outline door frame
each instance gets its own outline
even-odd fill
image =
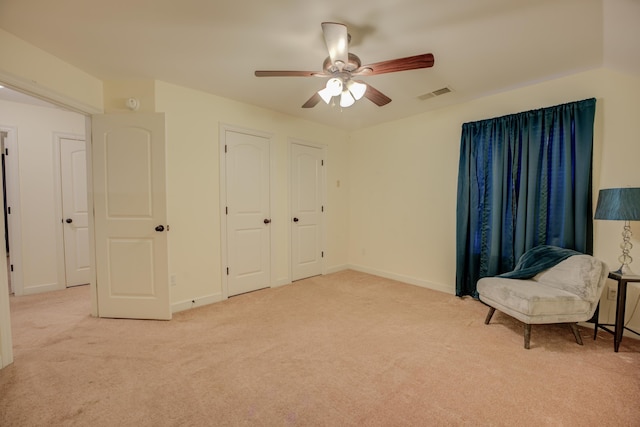
[[[54,201],[54,206],[56,218],[56,222],[63,219],[62,193],[61,172],[61,139],[68,139],[84,142],[86,151],[87,143],[86,139],[81,135],[59,132],[54,132],[53,137],[53,160],[54,182],[54,191],[57,196]],[[66,276],[65,257],[66,257],[64,239],[64,226],[59,226],[56,230],[57,261],[58,279],[58,289],[66,289],[67,280]]]
[[[6,262],[0,262],[0,289],[8,291],[0,291],[0,370],[13,362],[13,346],[11,330],[10,308],[8,286],[8,279],[10,272],[7,271]],[[11,128],[3,127],[0,130],[8,132],[7,141],[11,138]],[[4,228],[4,214],[0,218],[0,228]],[[3,198],[0,202],[2,209],[6,209]],[[11,238],[12,233],[10,231],[9,235],[10,245],[14,244]],[[15,129],[13,129],[13,137],[15,142]]]
[[[87,185],[90,190],[93,184],[91,160],[92,156],[91,143],[91,115],[104,112],[102,110],[77,101],[29,80],[17,77],[11,74],[0,71],[0,83],[4,86],[37,98],[45,100],[67,110],[75,112],[85,117],[85,130],[87,149]],[[0,295],[0,369],[13,362],[13,348],[11,332],[11,320],[8,293]],[[97,302],[95,268],[95,252],[94,225],[93,216],[89,214],[90,256],[91,267],[90,278],[91,304],[91,316],[97,316]],[[93,206],[93,192],[88,190],[88,206]],[[0,278],[0,286],[7,286],[7,274]],[[4,210],[5,208],[3,199],[0,204]],[[14,263],[14,273],[16,268]],[[0,268],[0,272],[4,269]]]
[[[97,286],[96,257],[95,226],[95,222],[93,184],[93,154],[92,131],[92,120],[91,115],[85,115],[85,142],[87,185],[87,202],[88,214],[89,246],[90,266],[89,281],[91,306],[90,311],[91,316],[95,317],[99,317],[98,305]]]
[[[327,175],[326,171],[327,163],[327,154],[328,150],[326,144],[315,143],[295,138],[288,138],[288,152],[289,156],[288,179],[289,183],[288,187],[289,213],[288,212],[289,221],[287,229],[289,249],[289,279],[293,280],[293,246],[292,241],[293,237],[291,220],[294,214],[293,195],[293,146],[296,144],[316,148],[321,150],[323,165],[321,172],[321,202],[324,209],[323,214],[327,207]],[[327,246],[327,239],[325,215],[321,215],[321,238],[322,252]],[[324,255],[321,260],[321,274],[326,275],[326,265]]]
[[[228,276],[226,270],[228,264],[227,241],[227,217],[226,212],[227,200],[226,159],[225,152],[227,131],[236,132],[264,138],[269,141],[269,208],[271,216],[270,247],[270,286],[275,286],[276,278],[276,265],[275,261],[276,247],[276,239],[274,238],[281,226],[279,219],[274,211],[275,201],[273,187],[275,180],[275,171],[276,167],[275,160],[273,153],[273,134],[266,132],[250,129],[224,123],[219,123],[219,174],[220,234],[220,270],[222,286],[222,299],[225,300],[229,298],[228,282]]]
[[[19,175],[19,152],[17,142],[17,128],[11,127],[0,126],[0,130],[7,132],[8,135],[5,141],[5,146],[9,151],[9,155],[5,157],[6,176],[7,186],[7,205],[12,208],[12,212],[8,217],[7,225],[9,233],[10,257],[11,264],[14,268],[8,272],[11,278],[12,286],[15,295],[20,296],[24,294],[22,266],[22,249],[20,196]],[[8,207],[3,205],[3,210]]]

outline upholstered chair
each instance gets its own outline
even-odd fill
[[[578,344],[583,345],[577,323],[591,319],[597,307],[608,276],[608,269],[606,264],[591,255],[577,254],[568,257],[553,266],[542,271],[529,278],[488,277],[478,280],[477,287],[480,300],[490,307],[484,324],[489,324],[494,312],[498,310],[524,322],[524,348],[530,349],[531,324],[568,323]]]

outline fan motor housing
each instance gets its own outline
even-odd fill
[[[352,53],[348,53],[348,63],[343,67],[342,71],[352,72],[356,70],[361,67],[361,62],[360,58],[356,55]],[[330,57],[327,57],[323,63],[323,70],[328,73],[332,74],[340,70],[337,67],[333,65]]]

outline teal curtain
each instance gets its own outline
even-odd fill
[[[476,283],[481,277],[492,276],[513,270],[517,259],[528,249],[543,244],[557,246],[592,254],[592,197],[591,184],[593,133],[596,99],[586,100],[475,122],[463,124],[462,129],[458,181],[456,247],[456,295],[477,297]]]

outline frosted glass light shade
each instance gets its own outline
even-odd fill
[[[343,88],[343,84],[341,80],[337,78],[332,78],[327,81],[326,87],[330,92],[332,96],[336,96],[340,94],[342,92]]]
[[[348,88],[355,100],[359,100],[363,97],[365,92],[366,92],[367,88],[366,84],[361,83],[357,82],[351,80],[347,85]]]
[[[350,90],[346,90],[342,92],[340,103],[340,106],[344,108],[348,107],[354,104],[355,103],[355,99],[354,98],[349,91]]]
[[[319,91],[318,92],[318,93],[326,104],[329,104],[330,101],[333,96],[332,93],[333,92],[329,89],[325,88]]]
[[[343,82],[338,78],[331,78],[326,82],[326,87],[318,92],[318,93],[327,105],[333,96],[341,95],[343,88]]]

